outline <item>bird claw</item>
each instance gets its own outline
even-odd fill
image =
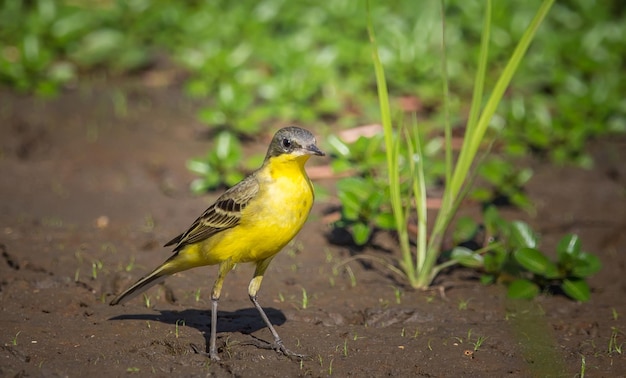
[[[213,352],[213,351],[208,353],[199,349],[195,344],[191,343],[190,346],[192,350],[193,350],[195,354],[199,354],[209,358],[213,361],[216,362],[221,360],[222,359],[218,356],[217,352]]]
[[[273,342],[275,343],[270,343],[266,341],[258,339],[253,340],[255,341],[246,342],[245,344],[254,346],[260,349],[273,350],[278,353],[282,353],[282,354],[291,359],[304,359],[308,356],[294,352],[286,348],[281,340]]]

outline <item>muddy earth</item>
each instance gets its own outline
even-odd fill
[[[139,82],[95,83],[68,90],[53,101],[0,91],[0,376],[180,376],[335,376],[378,377],[382,376],[473,377],[611,377],[626,376],[626,139],[622,136],[590,141],[589,148],[596,161],[593,170],[550,166],[531,159],[535,175],[526,190],[538,208],[535,216],[509,210],[504,215],[524,219],[541,232],[544,249],[553,250],[559,238],[568,232],[579,233],[585,250],[599,254],[604,268],[589,280],[593,293],[589,303],[577,303],[559,295],[544,295],[529,303],[507,300],[503,286],[481,286],[475,272],[459,268],[442,273],[431,291],[413,291],[380,266],[348,259],[358,253],[390,259],[399,253],[391,238],[381,233],[373,240],[376,247],[360,251],[327,242],[332,228],[324,222],[326,213],[338,204],[332,179],[316,180],[319,194],[309,221],[293,243],[273,259],[258,297],[288,348],[309,357],[295,360],[254,345],[272,338],[246,295],[253,268],[242,264],[227,277],[220,304],[218,327],[219,362],[212,362],[191,348],[206,350],[210,331],[210,289],[216,274],[216,267],[204,267],[181,273],[121,307],[107,305],[115,295],[170,256],[171,249],[160,247],[187,227],[220,192],[200,197],[191,195],[188,184],[194,177],[184,166],[188,158],[205,154],[212,142],[204,127],[193,118],[199,105],[182,96],[180,86],[152,86]],[[263,153],[278,124],[246,143],[246,154]],[[328,164],[328,158],[310,160],[309,166]]]

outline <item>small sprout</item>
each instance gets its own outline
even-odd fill
[[[615,327],[611,327],[612,331],[609,341],[608,350],[608,354],[610,354],[617,353],[621,355],[622,353],[622,347],[624,343],[622,343],[618,344],[617,338],[619,333],[619,330]]]
[[[98,273],[98,272],[102,270],[103,266],[103,265],[102,261],[98,260],[92,262],[92,279],[97,279]]]
[[[80,270],[80,268],[77,268],[75,272],[74,278],[74,282],[79,282]]]
[[[279,291],[278,296],[280,302],[285,302],[285,298],[283,294],[280,292]]]
[[[16,346],[17,346],[18,342],[17,341],[18,337],[21,332],[22,331],[18,331],[13,338],[11,342],[11,345]]]
[[[201,297],[201,288],[197,288],[194,294],[195,301],[196,303],[200,301]]]
[[[469,342],[471,340],[471,336],[473,331],[474,330],[470,328],[468,331],[467,336],[467,341]]]
[[[330,250],[331,249],[325,248],[325,254],[326,258],[325,259],[326,263],[332,263],[332,262],[334,258]]]
[[[396,301],[396,304],[401,304],[401,302],[402,290],[398,287],[392,286],[392,288],[393,288]]]
[[[356,280],[356,278],[350,266],[346,265],[345,269],[348,274],[350,279],[350,283],[351,287],[355,287],[357,283]]]
[[[480,336],[475,343],[471,343],[474,345],[474,350],[475,352],[479,350],[482,345],[487,338],[488,337]]]
[[[302,309],[306,309],[308,306],[308,296],[305,288],[303,286],[302,291],[302,306],[301,304]]]
[[[155,226],[155,221],[152,215],[151,214],[147,214],[144,218],[144,222],[143,229],[144,232],[148,233],[153,231]]]
[[[401,337],[405,337],[405,329],[404,326],[401,330]]]
[[[458,309],[461,310],[467,310],[469,302],[471,301],[471,298],[470,298],[466,300],[460,300],[458,305]]]
[[[140,370],[140,368],[136,367],[128,367],[126,371],[130,373],[138,373]]]
[[[579,375],[580,378],[584,378],[585,377],[586,363],[585,356],[583,355],[581,355],[581,367]]]
[[[344,357],[347,357],[348,356],[347,339],[344,339],[344,343],[343,352]]]
[[[150,308],[151,306],[151,298],[147,294],[143,294],[144,302],[144,304],[146,308]]]
[[[613,306],[612,311],[612,317],[614,321],[618,320],[619,316],[619,314],[615,308]]]
[[[134,269],[135,263],[135,257],[131,257],[131,259],[129,263],[125,266],[125,270],[126,272],[130,272]]]
[[[176,320],[175,327],[175,337],[178,338],[179,338],[179,325],[185,326],[185,320],[179,319],[180,320]]]
[[[329,364],[328,373],[330,375],[332,375],[332,366],[334,359],[331,359]]]

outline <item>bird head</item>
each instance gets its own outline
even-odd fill
[[[267,151],[266,160],[275,157],[283,155],[289,155],[295,158],[302,156],[306,156],[307,158],[312,155],[323,156],[326,154],[317,147],[315,138],[312,133],[304,129],[293,126],[292,126],[279,129],[274,136]]]

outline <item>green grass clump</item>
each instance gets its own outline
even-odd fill
[[[486,208],[484,225],[487,235],[477,249],[473,250],[462,246],[459,242],[474,237],[480,228],[478,224],[466,219],[460,219],[454,236],[458,245],[448,254],[445,262],[436,264],[441,255],[444,236],[461,202],[471,188],[478,152],[485,144],[486,134],[507,89],[540,25],[553,5],[554,0],[545,0],[536,12],[494,84],[490,96],[484,98],[493,25],[492,20],[493,9],[491,0],[486,3],[484,21],[472,101],[461,147],[457,157],[453,156],[451,139],[449,82],[445,24],[442,20],[443,49],[442,64],[444,119],[444,183],[442,200],[431,231],[427,227],[427,212],[425,150],[416,120],[409,126],[393,126],[388,83],[380,56],[380,49],[370,20],[369,29],[384,135],[384,148],[387,164],[383,174],[387,179],[388,189],[378,202],[388,202],[390,206],[401,252],[399,265],[408,283],[415,288],[427,288],[442,269],[456,263],[485,271],[484,282],[493,282],[504,276],[509,286],[509,296],[517,298],[532,298],[542,290],[549,290],[557,287],[574,300],[585,301],[589,299],[590,291],[585,278],[601,269],[599,259],[593,255],[581,251],[580,242],[574,234],[561,239],[558,250],[558,261],[554,264],[538,247],[538,237],[525,222],[505,222],[493,207]],[[416,247],[412,246],[408,225],[411,218],[417,220]],[[507,172],[506,168],[485,164],[486,172]],[[346,188],[338,185],[341,198],[347,194]],[[352,227],[356,237],[359,231],[358,223]],[[350,201],[344,201],[344,218],[346,218],[345,203],[353,207]],[[446,11],[442,1],[442,15]],[[356,199],[365,200],[365,194]]]

